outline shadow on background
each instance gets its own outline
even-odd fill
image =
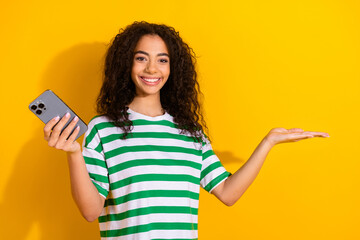
[[[224,166],[226,169],[226,165],[235,164],[237,164],[239,167],[247,161],[247,160],[236,157],[232,152],[226,151],[218,151],[214,150],[214,152],[220,160],[221,162]],[[232,173],[234,173],[233,171]]]
[[[31,124],[36,121],[36,128],[32,139],[24,145],[14,165],[13,172],[9,179],[0,209],[2,216],[0,222],[2,229],[0,235],[2,239],[15,239],[19,240],[26,239],[34,227],[38,228],[40,239],[48,240],[67,239],[99,239],[98,222],[90,223],[83,219],[71,197],[70,182],[65,152],[50,148],[43,139],[42,129],[43,125],[39,120],[35,120],[28,123],[24,123],[23,127],[34,128]],[[94,43],[77,45],[61,53],[51,62],[44,73],[42,89],[38,94],[47,89],[51,89],[59,96],[87,123],[95,114],[94,108],[95,100],[101,86],[104,55],[107,47],[104,43]],[[23,115],[32,114],[24,105]],[[30,103],[34,99],[28,99]]]

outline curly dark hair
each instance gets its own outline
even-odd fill
[[[119,32],[113,40],[106,54],[104,74],[104,81],[97,100],[97,109],[98,113],[106,116],[113,120],[115,125],[121,128],[124,132],[123,139],[131,132],[133,126],[127,113],[127,107],[132,101],[136,94],[135,85],[131,79],[131,72],[134,55],[134,50],[141,37],[145,35],[157,35],[162,38],[168,48],[170,60],[170,74],[167,81],[160,91],[160,100],[163,109],[173,116],[175,122],[182,133],[189,133],[195,140],[200,141],[204,140],[203,132],[209,132],[202,114],[198,96],[202,95],[197,78],[197,74],[195,70],[196,57],[194,52],[182,39],[174,28],[169,26],[143,22],[135,22]]]

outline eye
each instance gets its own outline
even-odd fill
[[[168,63],[170,61],[167,59],[160,59],[159,61],[162,63]]]
[[[145,57],[139,56],[135,58],[135,60],[140,61],[145,61],[146,60]]]

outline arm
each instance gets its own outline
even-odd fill
[[[268,135],[262,140],[253,153],[247,162],[231,176],[216,187],[212,192],[218,199],[228,206],[233,205],[243,194],[255,179],[259,172],[268,154],[274,145],[281,143],[290,142],[295,142],[304,139],[315,137],[328,137],[329,135],[325,133],[319,132],[305,132],[301,129],[296,128],[287,130],[282,128],[275,128],[270,131]]]
[[[105,198],[101,196],[96,188],[90,179],[89,175],[87,171],[84,159],[81,150],[73,153],[67,153],[71,184],[71,189],[73,198],[77,205],[82,215],[87,221],[91,222],[97,219],[100,215],[104,205]]]
[[[96,220],[100,214],[103,208],[105,199],[98,193],[98,191],[90,179],[89,175],[86,168],[85,161],[82,155],[80,144],[74,140],[79,132],[79,128],[75,129],[72,135],[69,135],[79,119],[75,118],[64,131],[60,134],[62,128],[69,119],[71,117],[65,115],[59,122],[59,118],[55,118],[45,125],[44,130],[44,138],[48,141],[48,145],[57,149],[63,150],[67,153],[68,163],[70,175],[72,196],[84,218],[89,222]]]

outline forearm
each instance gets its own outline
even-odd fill
[[[272,145],[268,142],[266,138],[264,138],[257,147],[251,156],[245,164],[226,180],[225,180],[223,184],[215,195],[223,202],[227,205],[231,206],[239,199],[248,188],[255,179],[259,172],[268,154],[272,147]]]
[[[84,159],[82,155],[81,150],[73,153],[67,153],[69,170],[70,174],[72,195],[81,213],[87,221],[94,221],[100,214],[102,210],[104,203],[104,198],[99,195],[98,191],[90,179],[89,175],[87,171]]]
[[[264,162],[266,157],[273,146],[280,143],[295,142],[306,139],[316,137],[329,137],[329,133],[320,132],[304,131],[303,129],[297,128],[288,129],[282,128],[273,128],[266,136],[257,147],[254,152],[246,163],[236,172],[226,180],[217,186],[212,192],[218,198],[227,205],[232,205],[238,200],[251,184],[254,180],[259,172]]]

